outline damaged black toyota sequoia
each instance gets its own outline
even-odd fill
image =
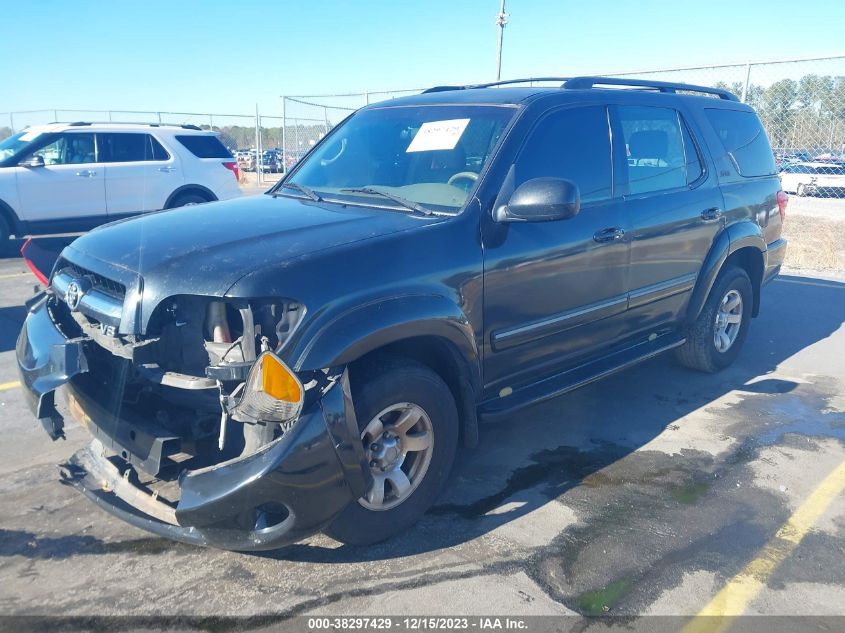
[[[514,410],[559,394],[672,348],[682,364],[713,372],[733,362],[760,307],[760,289],[778,273],[786,250],[781,230],[786,205],[769,143],[754,111],[723,90],[678,84],[582,77],[551,87],[454,86],[366,107],[337,125],[267,195],[155,213],[99,228],[71,243],[55,263],[45,292],[28,301],[28,314],[16,347],[19,370],[33,411],[52,439],[63,437],[67,413],[90,432],[92,443],[60,466],[61,478],[105,510],[140,528],[184,542],[238,550],[273,549],[321,531],[345,543],[373,544],[409,527],[432,505],[450,472],[458,445],[476,444],[478,420],[508,417]]]

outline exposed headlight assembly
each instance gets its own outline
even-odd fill
[[[301,412],[304,398],[304,388],[298,378],[274,352],[267,351],[260,354],[251,369],[240,394],[233,393],[230,399],[240,396],[236,403],[228,409],[229,416],[236,421],[245,422],[275,422],[282,423],[295,420]]]

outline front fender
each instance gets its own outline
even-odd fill
[[[688,323],[693,323],[699,316],[718,275],[729,256],[741,248],[752,247],[759,249],[762,253],[766,253],[766,243],[760,226],[750,221],[744,221],[729,225],[717,235],[702,265],[692,294],[688,305],[687,318]]]
[[[415,294],[398,296],[369,302],[346,311],[319,326],[315,324],[310,331],[305,331],[298,339],[301,345],[290,354],[297,371],[318,369],[346,364],[374,350],[394,342],[415,337],[428,336],[438,337],[448,341],[459,351],[467,367],[473,371],[472,381],[477,384],[479,368],[479,355],[472,326],[460,307],[444,296]]]

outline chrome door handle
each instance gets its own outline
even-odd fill
[[[705,210],[701,212],[701,218],[706,222],[710,222],[719,220],[722,216],[722,211],[718,208],[714,207]]]
[[[96,171],[92,170],[83,170],[76,172],[76,176],[83,177],[92,177],[96,176]]]
[[[593,235],[593,240],[598,243],[606,243],[621,240],[624,236],[625,232],[621,228],[613,227],[598,231]]]
[[[171,173],[175,171],[175,167],[169,166],[159,167],[158,170],[160,172],[167,173]]]

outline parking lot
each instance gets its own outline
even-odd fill
[[[679,368],[665,356],[525,411],[499,425],[482,427],[480,447],[460,452],[451,482],[433,510],[412,530],[382,545],[365,548],[346,547],[322,535],[280,551],[248,555],[192,547],[159,539],[114,519],[59,482],[56,465],[86,443],[86,432],[70,423],[67,441],[51,443],[26,408],[14,367],[14,343],[36,280],[11,250],[0,261],[0,421],[5,435],[0,447],[0,600],[5,614],[142,615],[445,614],[530,614],[693,615],[728,603],[727,613],[845,615],[845,395],[845,277],[784,275],[765,290],[762,311],[736,364],[721,374],[704,375]]]

